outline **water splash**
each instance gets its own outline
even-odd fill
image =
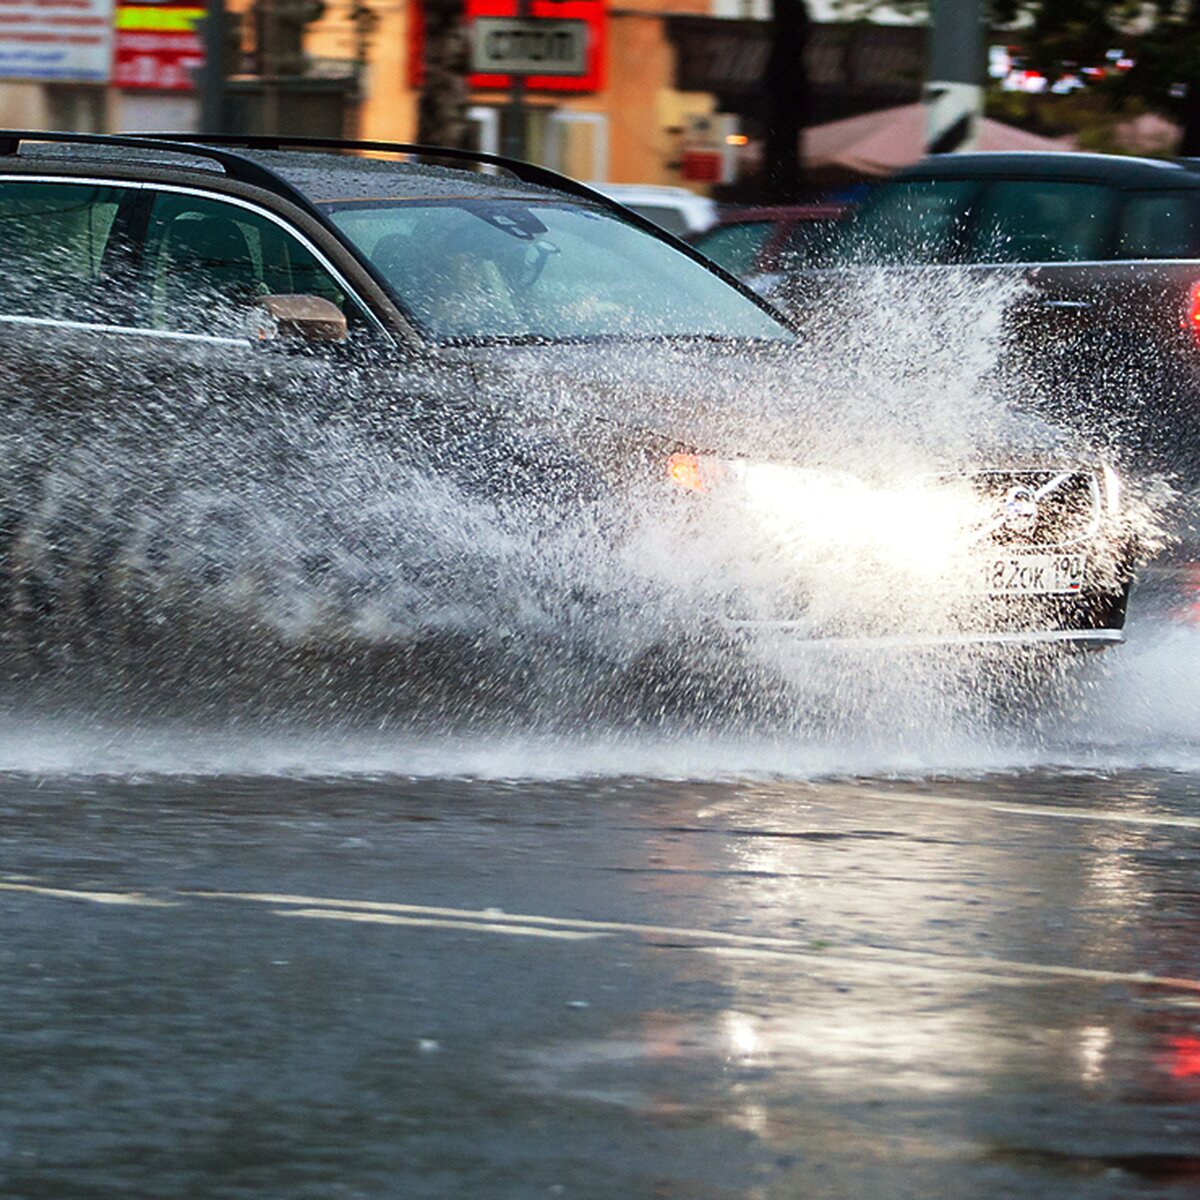
[[[1075,432],[1014,408],[992,386],[1016,285],[959,278],[906,286],[869,275],[831,304],[800,352],[684,346],[516,349],[465,393],[454,377],[482,369],[465,358],[441,375],[364,359],[289,358],[248,348],[167,345],[118,356],[85,340],[58,344],[49,371],[70,402],[47,410],[44,378],[30,382],[7,361],[0,378],[14,402],[0,416],[3,588],[0,640],[9,728],[23,731],[0,765],[117,764],[140,743],[144,766],[215,762],[231,769],[351,769],[527,772],[611,770],[832,772],[1014,763],[1083,744],[1052,704],[1029,719],[1027,699],[1066,683],[1073,713],[1096,713],[1125,687],[1149,696],[1150,684],[1098,671],[991,662],[943,650],[901,655],[734,644],[712,618],[735,603],[758,617],[799,612],[803,632],[841,637],[949,628],[974,601],[966,562],[984,510],[945,470],[1087,456]],[[496,485],[513,445],[526,450],[548,431],[587,448],[600,478],[631,435],[655,457],[679,442],[801,462],[803,469],[725,463],[734,484],[702,499],[672,493],[661,475],[616,498],[550,457],[532,456],[537,487]],[[1135,479],[1112,554],[1134,538],[1151,551],[1161,540],[1162,491]],[[37,729],[57,729],[77,720],[76,751],[40,750]],[[463,751],[456,739],[464,723],[485,730],[486,744]],[[212,759],[195,741],[204,727],[221,731]],[[268,729],[278,752],[237,729]]]

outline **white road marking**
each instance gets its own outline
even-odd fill
[[[854,798],[884,803],[947,808],[1010,815],[1044,817],[1063,820],[1120,824],[1134,826],[1191,829],[1200,829],[1200,817],[1170,816],[1114,810],[1083,809],[1066,806],[1020,804],[958,797],[909,795],[869,789],[853,791]]]
[[[867,972],[873,977],[895,975],[927,980],[933,977],[950,976],[957,982],[968,981],[985,985],[1027,988],[1034,986],[1052,986],[1061,981],[1049,976],[1032,977],[993,970],[977,970],[960,965],[957,960],[949,959],[937,965],[911,961],[900,957],[878,961],[826,952],[769,950],[741,947],[711,945],[691,947],[695,952],[719,958],[763,962],[803,964],[807,977],[834,977],[840,980]]]
[[[832,952],[817,949],[803,939],[742,935],[707,929],[551,917],[486,910],[433,907],[377,901],[363,901],[280,894],[188,892],[187,896],[279,905],[302,905],[302,915],[385,920],[397,924],[437,924],[494,933],[536,927],[558,931],[578,930],[590,936],[599,933],[627,933],[645,937],[670,937],[679,940],[710,944],[681,947],[712,954],[810,962],[830,966],[904,970],[926,974],[969,974],[992,981],[1020,983],[1070,980],[1126,983],[1200,992],[1200,981],[1145,973],[1029,963],[988,957],[962,956],[870,946],[851,946]],[[296,908],[276,908],[280,915],[298,912]]]
[[[547,928],[513,924],[494,924],[481,922],[397,916],[386,913],[328,908],[274,909],[274,915],[416,927],[463,930],[565,940],[585,940],[609,936],[602,933]]]
[[[37,895],[60,899],[76,900],[100,904],[149,907],[178,907],[180,902],[149,897],[137,892],[111,892],[89,891],[58,888],[22,883],[0,881],[0,890]]]
[[[186,891],[173,893],[179,897],[272,905],[272,915],[475,932],[574,941],[619,934],[696,943],[670,947],[720,956],[810,964],[824,970],[861,970],[975,977],[993,983],[1014,985],[1071,981],[1127,984],[1200,994],[1200,980],[1096,968],[1076,967],[862,945],[824,950],[803,939],[743,935],[708,929],[508,913],[490,909],[462,909],[388,902],[269,893]],[[152,898],[138,892],[87,891],[0,881],[0,890],[103,904],[154,907],[178,907],[182,901]]]
[[[680,927],[508,913],[493,909],[463,909],[388,902],[268,893],[237,893],[206,891],[187,891],[180,894],[195,898],[228,900],[280,905],[296,905],[314,908],[355,910],[475,921],[490,929],[513,923],[605,933],[629,933],[691,939],[711,940],[715,938],[728,943],[751,946],[792,948],[803,944],[794,938],[744,935]]]
[[[837,967],[891,971],[900,970],[924,973],[944,973],[948,971],[985,980],[1017,984],[1077,981],[1152,986],[1200,993],[1200,981],[1175,977],[1048,964],[1036,964],[982,957],[966,957],[900,950],[893,951],[870,947],[854,947],[851,953],[829,954],[800,950],[794,952],[737,947],[707,946],[697,948],[700,952],[725,957],[752,958],[758,960],[803,960]]]

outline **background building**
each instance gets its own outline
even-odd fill
[[[762,83],[769,43],[767,0],[528,0],[530,16],[581,21],[586,27],[586,63],[579,74],[532,76],[526,82],[522,121],[526,156],[579,178],[596,181],[683,184],[702,190],[737,181],[761,134]],[[423,28],[421,0],[231,0],[226,122],[235,132],[285,130],[407,141],[416,136]],[[194,79],[204,53],[195,27],[204,14],[194,0],[28,0],[0,14],[0,123],[13,126],[104,130],[196,130],[201,118]],[[919,27],[824,23],[814,25],[807,53],[812,124],[917,100],[923,73],[925,34]],[[479,148],[501,151],[510,80],[502,75],[471,75],[470,117]],[[518,0],[467,0],[468,19],[514,16]]]

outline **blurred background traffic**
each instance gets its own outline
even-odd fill
[[[933,150],[1086,150],[1166,156],[1199,154],[1200,24],[1195,0],[1129,5],[1118,0],[944,0],[932,21],[930,5],[914,0],[540,0],[208,0],[14,0],[0,12],[0,126],[39,129],[307,134],[459,145],[526,158],[586,181],[616,187],[676,232],[694,234],[714,223],[727,206],[815,204],[836,206],[819,214],[772,212],[754,251],[769,270],[784,249],[812,242],[800,221],[831,219],[878,180]],[[740,268],[754,239],[739,225],[712,243],[734,246]]]

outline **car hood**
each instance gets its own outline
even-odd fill
[[[452,356],[475,375],[477,396],[494,409],[541,426],[586,435],[590,428],[620,433],[622,440],[729,455],[859,470],[879,464],[884,471],[894,466],[891,451],[900,444],[914,450],[924,467],[971,469],[983,466],[1028,465],[1031,461],[1068,463],[1096,457],[1065,432],[1028,413],[997,413],[997,420],[981,424],[966,417],[937,429],[919,429],[904,411],[876,411],[852,393],[845,371],[805,345],[689,340],[522,346],[500,345],[455,348]]]
[[[760,392],[768,396],[772,387],[789,390],[796,384],[797,364],[792,350],[761,344],[686,341],[677,343],[619,342],[525,346],[490,345],[461,351],[475,375],[479,394],[489,403],[537,420],[582,427],[598,423],[655,439],[712,451],[766,454],[784,451],[795,434],[794,415],[780,408],[760,410],[754,423],[739,419],[747,399]]]

